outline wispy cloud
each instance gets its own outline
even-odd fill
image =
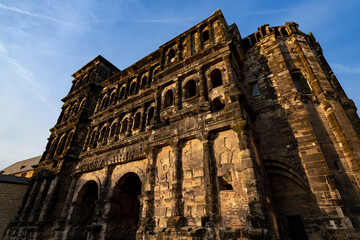
[[[30,92],[37,98],[42,102],[49,106],[50,109],[54,109],[54,107],[48,100],[46,96],[48,94],[49,90],[36,80],[35,79],[32,73],[20,64],[19,64],[17,60],[9,56],[7,49],[0,43],[0,57],[4,59],[7,63],[10,63],[13,68],[13,72],[18,75],[19,75],[20,79],[22,79],[26,81],[30,86],[31,90]]]
[[[50,21],[57,23],[66,25],[72,27],[76,28],[83,29],[81,26],[71,23],[58,19],[43,15],[22,10],[14,7],[10,7],[0,3],[0,8],[10,11],[25,15],[45,20]]]
[[[196,20],[203,19],[203,17],[194,17],[190,18],[174,18],[156,19],[150,19],[132,18],[117,18],[101,19],[90,21],[86,23],[100,23],[109,22],[113,23],[118,22],[130,22],[149,23],[169,23],[176,22],[191,21]]]
[[[279,13],[284,12],[288,12],[294,9],[292,8],[283,8],[279,9],[272,9],[256,11],[252,11],[242,14],[244,15],[248,15],[246,16],[253,15],[263,15]]]
[[[349,74],[360,74],[360,67],[350,67],[340,64],[334,63],[330,65],[333,67],[334,71],[338,73]]]

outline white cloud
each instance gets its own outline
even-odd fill
[[[347,74],[360,74],[360,67],[354,67],[346,66],[342,64],[332,63],[331,65],[334,71],[334,72],[338,73]]]

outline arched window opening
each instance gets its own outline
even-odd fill
[[[92,148],[96,148],[97,146],[97,132],[98,131],[94,130],[91,135],[90,141],[89,141],[91,149]]]
[[[74,132],[72,131],[68,136],[66,141],[65,148],[66,149],[68,149],[70,146],[70,144],[72,140]]]
[[[154,107],[151,107],[148,112],[148,118],[147,123],[149,126],[152,122],[154,117]]]
[[[135,115],[134,120],[134,124],[133,129],[136,130],[140,128],[140,125],[141,113],[139,112]]]
[[[107,107],[108,99],[107,95],[105,95],[102,100],[100,109],[105,109]]]
[[[117,126],[117,122],[115,122],[111,125],[110,130],[109,137],[113,137],[115,135]]]
[[[131,172],[124,175],[118,182],[115,186],[113,195],[111,199],[111,208],[109,212],[105,239],[121,239],[136,240],[136,232],[139,226],[139,221],[141,205],[138,196],[141,195],[141,186],[142,184],[137,174]]]
[[[125,87],[122,87],[120,91],[120,99],[124,99],[125,97]]]
[[[136,82],[135,81],[131,83],[130,88],[129,94],[134,94],[136,89]]]
[[[155,67],[153,71],[153,75],[155,75],[159,73],[160,67],[158,66],[156,67]],[[150,82],[150,79],[149,80]]]
[[[184,95],[186,99],[189,98],[194,97],[196,94],[196,84],[194,80],[190,80],[185,84],[184,89]]]
[[[173,62],[174,62],[175,58],[175,50],[174,49],[170,49],[168,53],[168,63]]]
[[[107,128],[105,125],[101,130],[99,136],[99,142],[107,141],[106,140],[106,134]]]
[[[210,75],[212,86],[212,88],[215,88],[220,86],[223,85],[222,77],[221,73],[219,69],[216,69],[212,71]]]
[[[116,90],[115,90],[111,93],[109,101],[109,105],[116,103],[115,102]]]
[[[296,89],[297,89],[298,92],[303,93],[310,93],[310,89],[308,85],[306,80],[301,73],[297,72],[295,74],[294,72],[291,76]]]
[[[89,181],[83,186],[78,195],[77,202],[80,202],[74,206],[74,209],[70,220],[72,227],[69,232],[69,239],[83,240],[87,239],[87,232],[85,227],[91,224],[93,220],[95,209],[96,201],[98,197],[98,187],[95,181]]]
[[[142,88],[146,87],[148,78],[146,77],[148,76],[143,76],[141,82],[141,88]]]
[[[164,108],[168,107],[173,105],[174,100],[173,96],[173,92],[172,90],[168,90],[165,95],[164,102]]]
[[[209,36],[209,32],[210,31],[206,30],[202,32],[202,36],[203,42],[205,42],[209,40],[210,39]]]
[[[55,153],[58,143],[58,138],[56,137],[53,141],[50,148],[50,157],[53,157]]]
[[[60,155],[63,151],[64,150],[65,140],[66,138],[65,133],[61,138],[58,145],[56,152],[56,155]]]
[[[214,99],[212,103],[212,109],[215,113],[215,111],[219,111],[223,109],[224,109],[225,105],[225,104],[224,100],[220,97],[218,97]]]
[[[121,133],[125,133],[127,131],[128,123],[128,119],[126,118],[122,121],[121,128]]]

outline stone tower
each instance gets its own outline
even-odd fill
[[[347,97],[323,56],[320,46],[312,35],[299,31],[297,24],[290,22],[278,27],[260,26],[258,31],[243,39],[235,24],[228,25],[219,9],[208,18],[161,46],[154,52],[124,70],[119,70],[100,55],[75,73],[72,88],[63,101],[62,112],[56,125],[52,129],[46,149],[37,168],[18,215],[8,227],[2,239],[360,239],[355,230],[360,228],[360,143],[359,138],[360,124],[354,103]]]

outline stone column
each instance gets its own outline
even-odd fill
[[[263,204],[262,200],[266,200],[260,188],[261,183],[258,182],[261,180],[257,170],[259,167],[254,156],[254,152],[252,152],[257,150],[251,147],[251,142],[248,128],[245,119],[231,126],[232,130],[233,130],[237,133],[239,140],[239,145],[241,160],[241,166],[237,166],[243,170],[245,176],[243,180],[244,186],[247,190],[248,205],[251,214],[247,217],[251,225],[249,231],[249,235],[255,238],[260,234],[267,234],[270,232],[265,228],[268,226],[267,222],[266,217],[263,211]]]
[[[155,101],[154,118],[154,124],[155,126],[159,124],[161,120],[160,119],[161,100],[161,97],[162,87],[158,87],[157,92],[155,94]]]
[[[176,82],[176,86],[175,99],[175,103],[176,111],[178,111],[182,109],[182,89],[183,91],[182,86],[182,78],[179,76]]]
[[[130,115],[128,119],[126,132],[125,135],[126,136],[130,136],[132,131],[133,116],[131,112],[130,111]]]
[[[143,206],[140,226],[137,232],[137,239],[141,239],[148,233],[154,231],[156,224],[154,217],[154,195],[156,164],[158,149],[153,147],[151,147],[144,150],[147,153],[148,165],[146,172],[147,177],[145,181],[142,196],[142,206]]]
[[[201,38],[200,33],[201,35],[199,28],[197,28],[197,30],[194,35],[195,47],[195,52],[198,53],[202,50]]]
[[[43,179],[36,179],[34,184],[33,185],[30,193],[28,197],[23,211],[20,217],[20,222],[26,222],[32,209],[36,199],[38,193],[41,186],[42,180]]]
[[[216,161],[213,155],[213,142],[211,138],[211,134],[208,132],[203,132],[196,137],[201,140],[203,144],[203,152],[204,170],[205,186],[206,216],[202,216],[202,224],[209,227],[213,226],[217,224],[219,220],[219,204],[218,197],[219,193],[217,181],[217,170]]]
[[[45,200],[43,206],[41,213],[40,212],[39,222],[41,222],[45,221],[48,216],[50,211],[53,207],[56,200],[56,197],[60,182],[61,177],[62,176],[58,174],[51,182],[49,190]]]
[[[94,239],[105,239],[106,231],[108,210],[110,209],[110,206],[106,206],[110,203],[109,193],[108,195],[111,182],[112,174],[115,167],[114,165],[106,165],[105,168],[105,178],[100,190],[100,196],[96,203],[95,211],[95,215],[93,231],[91,232],[93,236]]]
[[[199,82],[199,96],[200,94],[199,100],[200,102],[207,101],[208,101],[208,95],[207,80],[204,74],[204,70],[203,66],[201,67],[196,69],[199,76],[200,81]]]
[[[168,220],[168,227],[178,229],[182,227],[187,225],[187,221],[184,215],[184,208],[182,192],[183,171],[182,166],[182,143],[178,140],[171,145],[174,155],[174,177],[172,183],[172,209],[171,216]]]
[[[72,176],[72,179],[68,192],[62,211],[61,216],[59,220],[57,220],[57,225],[55,229],[56,231],[55,238],[53,239],[66,239],[66,237],[68,230],[65,229],[66,225],[69,225],[69,217],[70,205],[71,205],[75,189],[79,176],[75,174],[75,175]]]
[[[215,38],[214,40],[214,34],[213,30],[214,30],[212,26],[212,22],[211,24],[210,20],[207,24],[208,27],[209,37],[210,44],[211,46],[214,45]]]

